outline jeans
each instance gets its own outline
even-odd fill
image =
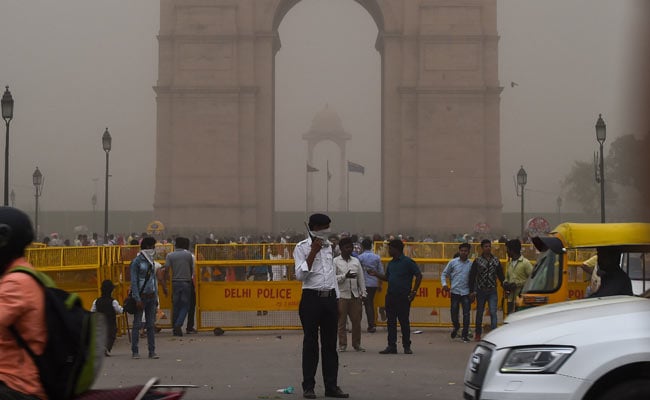
[[[186,327],[188,331],[194,329],[195,327],[195,323],[196,301],[196,289],[193,283],[191,286],[190,302],[187,319],[187,323]]]
[[[139,345],[138,347],[140,330],[142,326],[142,319],[143,313],[145,318],[145,325],[147,332],[148,350],[150,355],[151,354],[155,353],[155,325],[156,311],[158,303],[156,296],[146,298],[142,298],[143,306],[143,310],[137,310],[134,315],[132,334],[132,354],[139,354]]]
[[[463,318],[463,322],[462,337],[467,337],[469,329],[470,321],[470,302],[469,295],[462,295],[451,293],[451,318],[455,332],[460,328],[458,316],[460,306],[462,305]]]
[[[480,335],[482,332],[482,323],[484,310],[486,301],[487,301],[491,320],[491,330],[497,329],[497,307],[498,297],[496,288],[491,289],[479,289],[476,293],[477,303],[475,325],[476,334]]]
[[[172,313],[173,319],[173,328],[181,328],[189,310],[192,292],[192,281],[177,281],[172,283],[172,305],[173,309]]]
[[[367,296],[364,301],[364,306],[367,319],[368,329],[376,326],[375,314],[374,297],[378,287],[366,287],[367,292]]]
[[[387,294],[385,300],[387,319],[388,341],[388,348],[396,348],[397,338],[397,321],[399,320],[402,336],[402,344],[404,348],[410,348],[411,343],[410,338],[410,323],[409,319],[410,311],[410,302],[408,298],[408,294]]]

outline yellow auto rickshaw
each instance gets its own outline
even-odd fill
[[[650,223],[562,223],[547,235],[531,238],[539,253],[536,264],[530,277],[523,287],[516,305],[518,309],[582,298],[586,297],[586,293],[591,277],[581,271],[580,265],[602,247],[619,247],[621,251],[620,265],[632,280],[635,294],[639,294],[650,288]],[[641,285],[634,285],[637,280]]]

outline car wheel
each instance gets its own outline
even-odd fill
[[[650,399],[650,379],[644,379],[635,379],[620,383],[610,388],[597,398],[597,400],[627,400]]]

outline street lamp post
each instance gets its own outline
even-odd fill
[[[38,167],[37,167],[32,176],[34,188],[35,188],[35,236],[37,240],[39,236],[38,232],[39,228],[38,221],[39,207],[38,202],[40,197],[42,193],[43,183],[43,176]]]
[[[524,197],[525,199],[524,192],[524,188],[527,183],[527,174],[522,165],[517,174],[516,178],[516,182],[517,196],[521,198],[521,220],[520,224],[521,232],[520,240],[524,243]]]
[[[9,206],[9,193],[8,188],[9,172],[9,128],[10,122],[13,117],[13,113],[14,101],[10,92],[7,85],[6,89],[2,97],[1,102],[1,109],[2,117],[6,124],[6,133],[5,156],[4,185],[4,206]]]
[[[103,239],[105,244],[107,244],[108,232],[108,190],[109,168],[109,155],[111,148],[112,143],[112,139],[110,134],[107,127],[103,134],[102,139],[102,147],[105,152],[106,156],[105,184],[105,201],[104,224],[104,235]]]
[[[562,200],[561,196],[558,196],[556,200],[557,209],[558,219],[558,226],[562,221],[561,216],[561,212]]]
[[[604,165],[604,161],[603,146],[606,139],[606,125],[602,117],[600,113],[595,127],[596,131],[596,138],[598,143],[600,147],[599,156],[599,173],[596,181],[600,183],[600,190],[601,216],[601,223],[605,223],[605,188]]]
[[[14,190],[12,189],[10,193],[11,207],[15,207],[15,203],[16,197]]]

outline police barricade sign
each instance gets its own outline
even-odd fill
[[[257,310],[284,311],[297,310],[301,297],[301,281],[277,281],[273,282],[263,281],[258,282],[252,281],[236,281],[234,282],[202,282],[200,303],[203,311],[246,311]]]

